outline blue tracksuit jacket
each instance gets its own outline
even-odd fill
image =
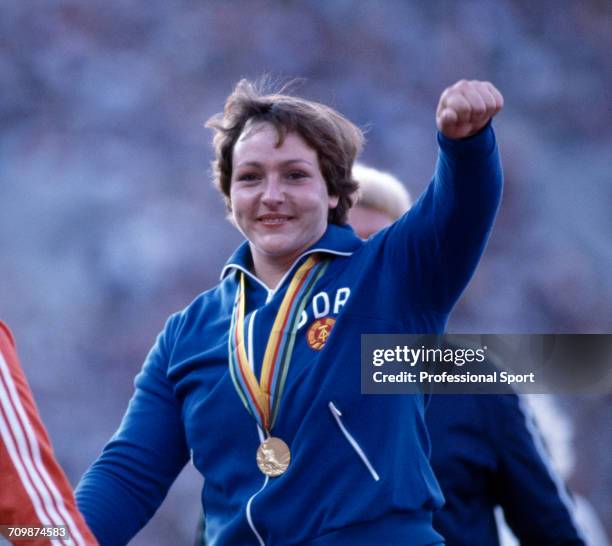
[[[522,546],[583,546],[584,542],[572,518],[572,504],[565,486],[549,467],[541,439],[531,416],[525,409],[521,398],[515,394],[498,395],[433,395],[427,408],[426,419],[432,446],[431,463],[446,499],[445,506],[434,515],[434,528],[444,535],[448,546],[499,545],[494,509],[498,505],[503,508],[505,518]]]
[[[432,512],[444,501],[429,463],[429,442],[425,426],[423,395],[365,396],[360,394],[360,333],[442,333],[451,309],[470,278],[481,255],[497,209],[501,191],[501,168],[491,125],[471,138],[453,142],[438,134],[440,152],[433,181],[414,207],[394,224],[365,243],[347,226],[330,225],[322,238],[296,262],[277,288],[271,291],[250,273],[251,257],[246,241],[225,265],[220,284],[201,295],[181,312],[170,317],[135,380],[135,391],[122,424],[77,488],[78,505],[102,546],[125,544],[150,518],[189,457],[205,479],[202,496],[208,542],[211,546],[370,545],[428,545],[441,543],[441,538],[432,528]],[[240,271],[246,272],[246,337],[251,359],[259,372],[267,338],[292,273],[310,252],[322,252],[332,260],[316,287],[303,315],[274,433],[291,446],[292,462],[284,475],[267,479],[258,469],[254,458],[261,434],[236,393],[228,369],[228,331]],[[323,350],[310,348],[306,334],[313,321],[324,316],[337,319]]]

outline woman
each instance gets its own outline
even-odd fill
[[[224,267],[219,284],[169,319],[136,380],[136,390],[121,427],[83,479],[77,492],[78,505],[102,545],[124,544],[149,520],[189,456],[205,478],[202,500],[206,515],[206,537],[210,544],[237,545],[442,544],[442,538],[433,529],[431,512],[443,501],[428,461],[428,440],[423,421],[423,396],[361,396],[360,391],[360,333],[441,332],[454,303],[467,283],[482,252],[499,200],[502,176],[490,119],[502,106],[501,94],[489,83],[460,81],[442,94],[437,113],[441,153],[432,185],[406,216],[364,244],[345,223],[355,185],[351,177],[352,164],[362,145],[362,134],[353,124],[326,106],[285,95],[260,95],[250,83],[242,80],[227,101],[224,112],[208,121],[214,132],[216,181],[227,201],[235,224],[247,238]]]

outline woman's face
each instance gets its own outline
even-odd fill
[[[337,207],[338,197],[328,195],[326,183],[320,170],[317,154],[297,133],[288,133],[282,145],[276,148],[278,137],[275,127],[268,123],[258,123],[247,127],[234,146],[232,163],[233,167],[230,194],[232,212],[235,223],[249,241],[256,268],[262,262],[283,264],[287,267],[303,252],[320,238],[326,230],[329,209]]]

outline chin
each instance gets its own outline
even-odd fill
[[[304,251],[307,247],[299,244],[293,237],[290,241],[270,241],[257,245],[257,248],[260,253],[271,259],[284,261],[288,259],[294,259]]]
[[[282,259],[291,256],[296,253],[297,249],[293,247],[289,247],[281,245],[264,245],[259,247],[261,253],[271,258],[277,258]]]

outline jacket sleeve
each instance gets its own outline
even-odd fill
[[[172,347],[174,321],[171,316],[164,330],[158,337],[135,381],[135,390],[119,429],[104,448],[102,453],[82,478],[76,492],[78,505],[86,520],[102,546],[125,545],[150,519],[165,497],[170,486],[189,459],[180,408],[167,375],[168,362]]]
[[[50,440],[36,406],[29,386],[20,364],[10,330],[0,320],[0,525],[29,525],[58,527],[63,526],[72,539],[70,543],[76,546],[87,546],[98,545],[77,508],[71,487],[63,471],[55,458]],[[20,544],[27,546],[48,546],[59,542],[41,538],[26,540],[22,538]]]
[[[465,139],[451,140],[438,133],[439,154],[433,179],[425,191],[409,211],[393,225],[381,237],[387,239],[386,247],[397,269],[409,273],[407,281],[412,287],[412,302],[441,313],[448,313],[468,283],[484,250],[500,201],[503,182],[501,164],[493,128],[489,122],[478,134]]]
[[[550,465],[550,460],[534,421],[522,398],[516,395],[501,395],[488,397],[491,406],[487,412],[489,433],[494,440],[498,450],[499,464],[495,484],[495,495],[504,512],[505,519],[522,546],[550,545],[559,546],[584,546],[584,541],[573,518],[573,502],[565,485]]]

